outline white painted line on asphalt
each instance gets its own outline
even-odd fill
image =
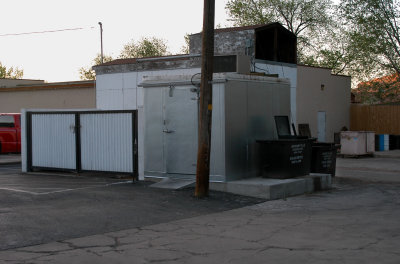
[[[38,193],[27,191],[17,189],[9,188],[4,188],[0,187],[0,190],[12,191],[16,192],[29,193],[27,194],[37,195]]]
[[[0,187],[0,190],[12,191],[17,192],[27,193],[33,195],[46,195],[50,194],[66,192],[78,190],[91,189],[95,188],[106,187],[114,185],[124,184],[131,183],[131,181],[123,181],[121,182],[110,183],[108,184],[102,185],[90,186],[78,188],[69,188],[65,189],[54,187],[56,188],[42,188],[45,189],[61,189],[59,190],[52,191],[46,192],[37,192],[22,190],[21,189],[9,188]],[[39,188],[29,188],[32,189],[41,189]]]

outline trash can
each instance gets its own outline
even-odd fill
[[[331,143],[312,143],[311,160],[311,164],[310,168],[311,172],[316,173],[321,173],[330,174],[333,178],[335,175],[337,150],[340,146],[339,144]]]
[[[259,159],[258,163],[259,175],[266,178],[286,179],[300,176],[309,175],[310,171],[311,145],[312,140],[308,139],[281,139],[277,140],[257,140],[258,154]]]
[[[389,135],[389,150],[393,150],[400,149],[400,136],[396,135]]]

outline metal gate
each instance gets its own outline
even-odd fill
[[[136,179],[138,175],[137,115],[137,110],[131,111],[74,111],[40,112],[27,112],[27,138],[28,170],[43,169],[83,171],[95,171],[127,173],[133,174]]]

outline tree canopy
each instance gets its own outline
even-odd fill
[[[144,38],[136,42],[133,40],[125,45],[124,46],[118,58],[137,58],[159,56],[168,55],[169,53],[165,41],[161,39],[154,37]],[[92,67],[83,67],[79,69],[80,79],[83,80],[95,80],[95,71],[90,68]],[[93,60],[93,65],[97,65],[101,64],[101,56],[99,53]],[[112,56],[103,56],[103,63],[108,62],[114,60]]]
[[[332,5],[331,0],[229,0],[226,6],[227,11],[235,25],[240,26],[263,24],[278,22],[282,24],[298,38],[299,55],[302,56],[310,52],[313,48],[314,39],[317,35],[330,27],[332,23],[330,12]]]
[[[18,68],[19,67],[14,68],[14,67],[7,68],[5,65],[4,67],[0,61],[0,78],[20,79],[23,78],[23,70]]]
[[[352,91],[356,97],[356,101],[365,104],[380,104],[398,102],[400,101],[400,76],[398,73],[394,73],[394,74],[374,79],[370,81],[362,82],[357,85],[357,88]]]
[[[335,5],[329,0],[230,0],[226,6],[227,11],[235,25],[241,26],[253,24],[262,24],[274,22],[279,22],[298,37],[298,62],[307,65],[332,68],[333,74],[345,74],[352,75],[356,81],[366,80],[394,72],[400,72],[400,30],[399,26],[400,0],[341,0],[339,5]]]
[[[153,37],[148,37],[150,38],[145,37],[136,42],[133,40],[124,46],[120,54],[119,58],[140,58],[144,57],[163,56],[169,54],[167,45],[164,40],[159,38]]]
[[[80,79],[83,80],[94,80],[96,75],[95,76],[95,71],[90,67],[81,67],[79,70]],[[101,64],[101,54],[97,54],[97,55],[93,60],[93,65],[97,65]],[[110,56],[105,55],[104,57],[103,55],[103,63],[105,63],[113,60],[114,59]]]
[[[187,34],[185,34],[184,39],[184,43],[186,43],[182,46],[180,52],[181,50],[182,54],[189,54],[190,50],[190,36],[187,32]]]
[[[358,63],[370,69],[371,67],[375,71],[382,71],[387,73],[394,72],[400,73],[400,2],[399,0],[342,0],[340,5],[343,15],[348,22],[352,48],[357,50],[361,54]]]

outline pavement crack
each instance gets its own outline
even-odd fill
[[[59,241],[59,243],[65,244],[69,246],[70,248],[71,249],[67,249],[56,251],[60,253],[62,252],[66,252],[76,250],[88,250],[96,248],[109,247],[111,246],[103,246],[95,245],[79,246],[72,243],[74,242],[63,241]]]

